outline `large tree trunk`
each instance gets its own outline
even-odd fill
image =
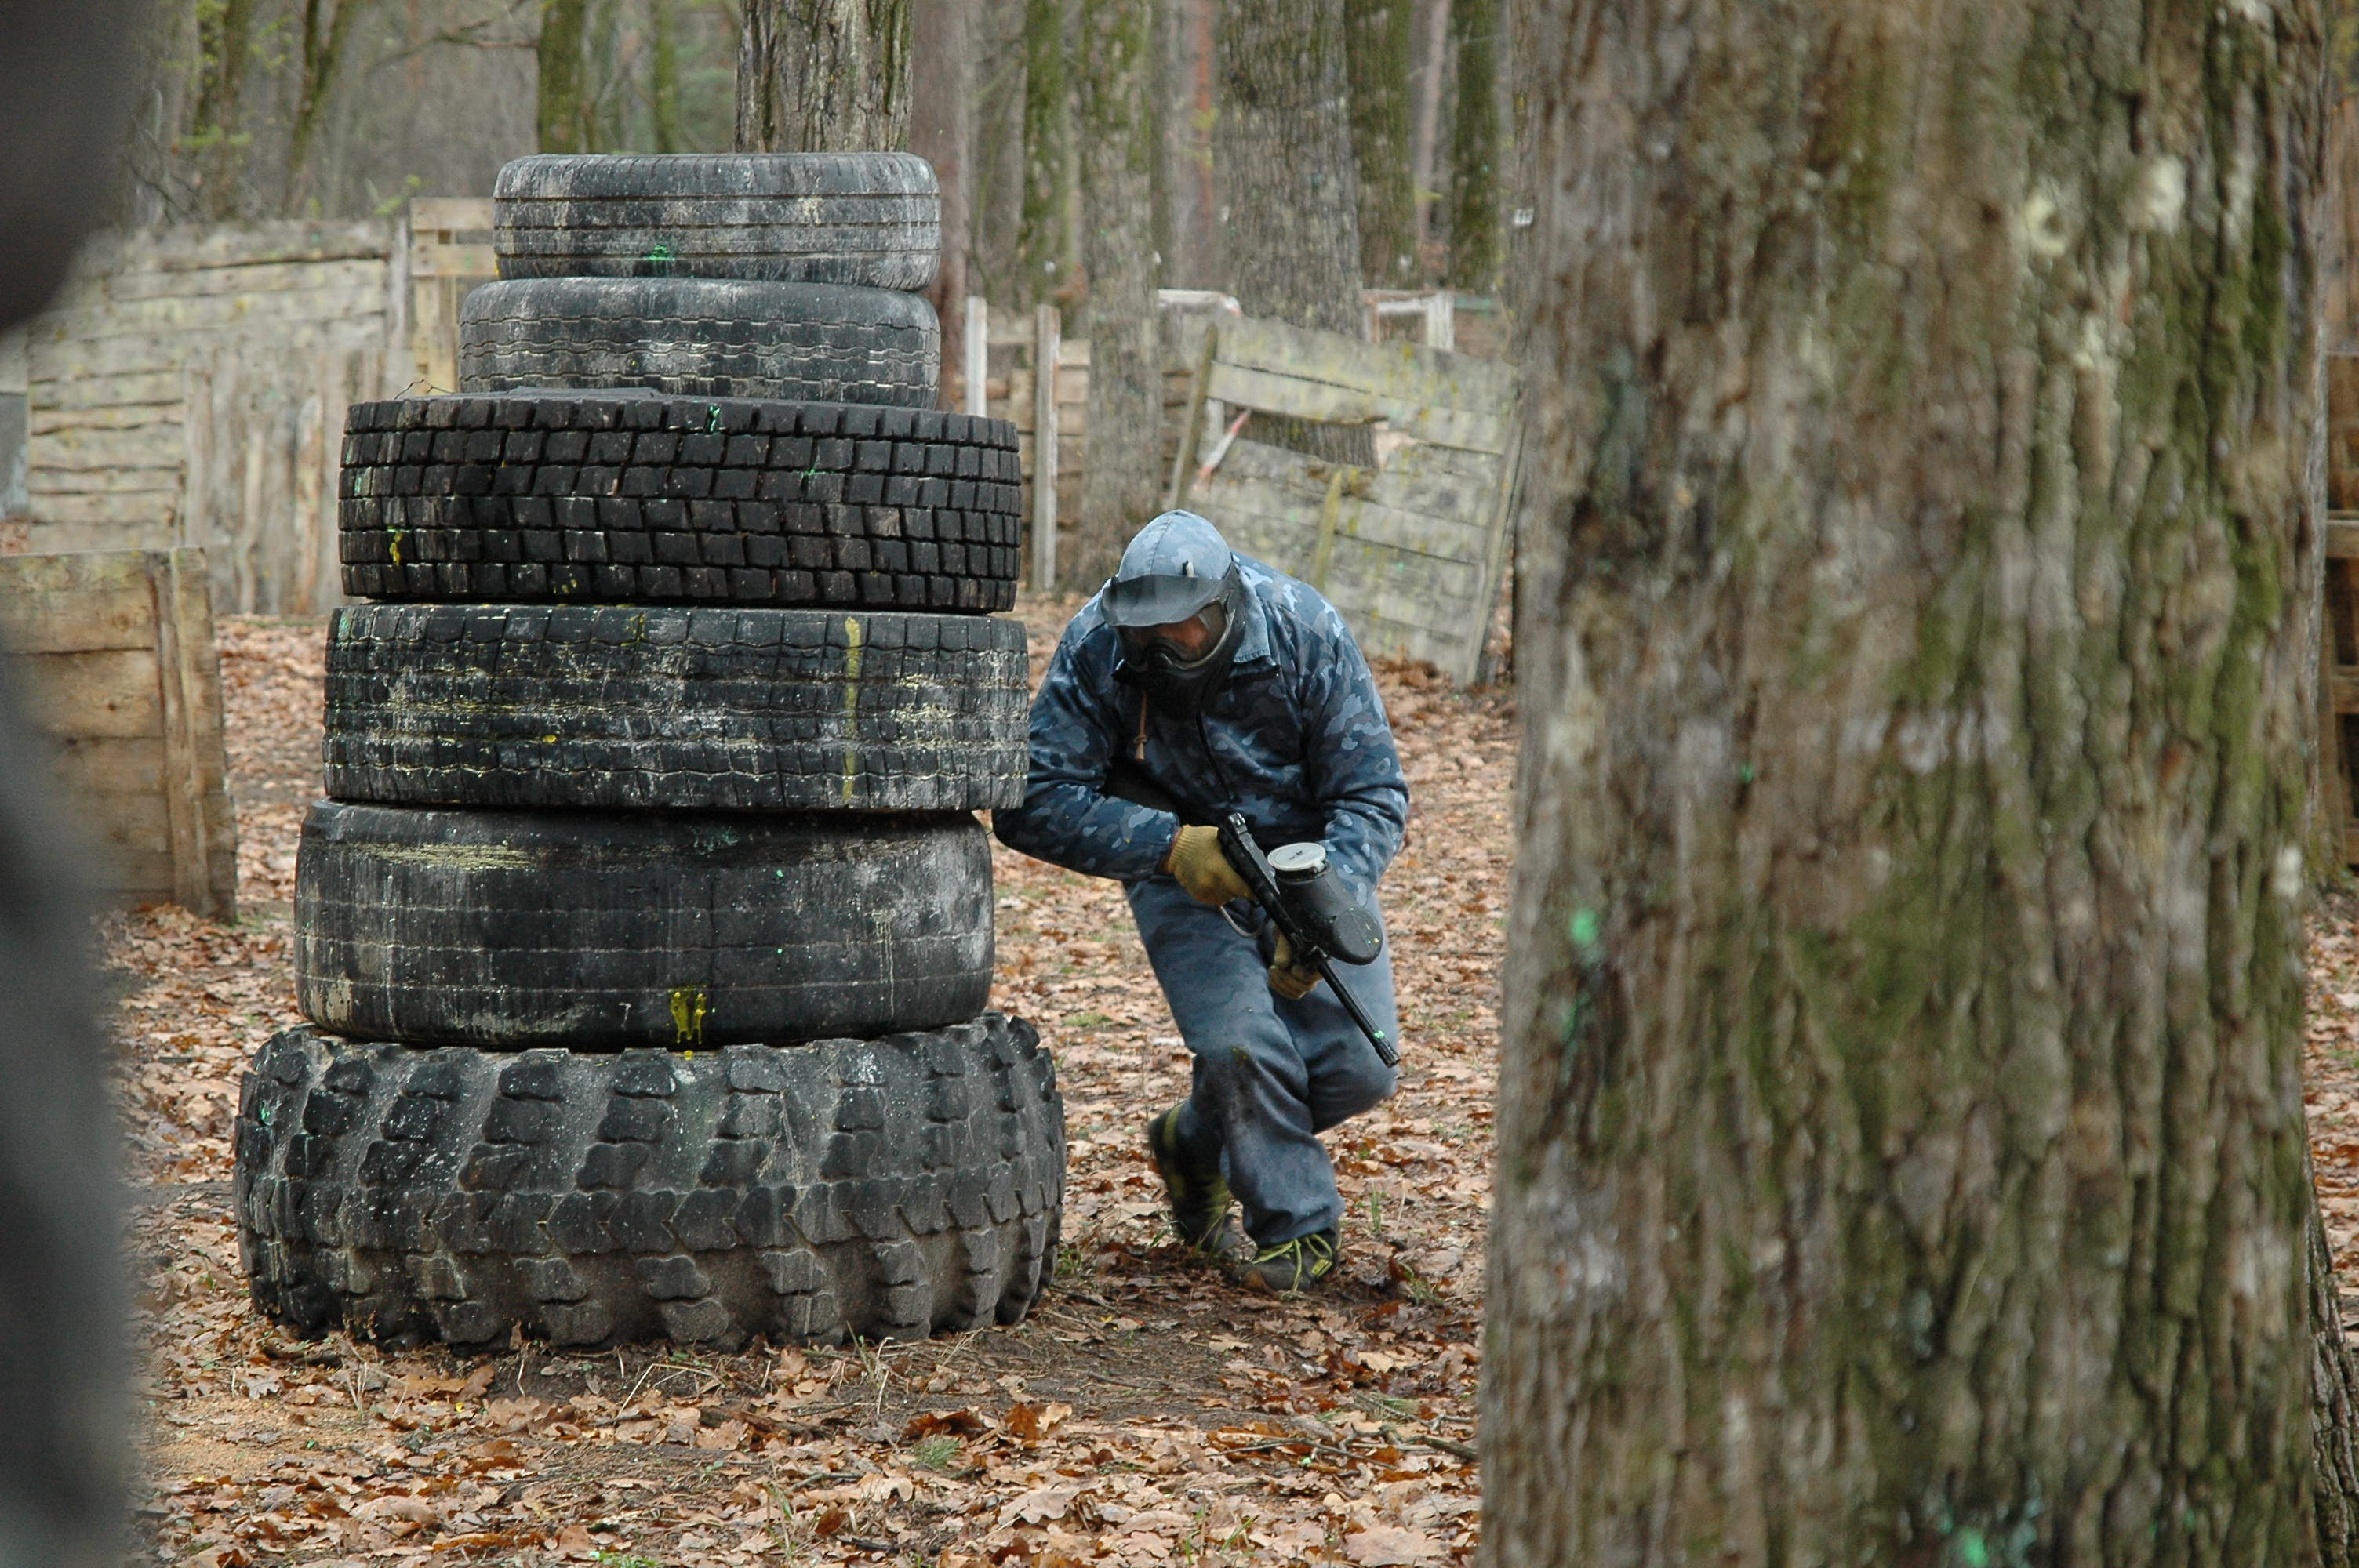
[[[739,151],[848,151],[902,150],[908,146],[910,113],[910,0],[743,0],[738,59],[736,145]]]
[[[1397,288],[1408,286],[1414,276],[1416,211],[1411,174],[1410,67],[1416,15],[1415,0],[1345,0],[1345,38],[1352,145],[1357,181],[1361,276],[1370,287]]]
[[[935,284],[928,292],[939,318],[945,362],[963,365],[965,307],[973,228],[975,93],[980,0],[912,0],[911,75],[927,84],[927,92],[914,96],[908,147],[933,164],[940,193],[940,261]],[[942,389],[944,406],[951,406],[951,386],[946,374]]]
[[[1343,0],[1226,0],[1218,16],[1214,160],[1224,221],[1223,245],[1233,292],[1247,315],[1360,336],[1364,333],[1359,276],[1358,193],[1352,151],[1343,39]],[[1334,428],[1294,429],[1282,421],[1256,419],[1254,435],[1344,460],[1367,460],[1365,436]]]
[[[1451,141],[1449,281],[1457,288],[1488,291],[1498,276],[1499,39],[1503,9],[1499,0],[1450,0],[1450,31],[1456,61],[1455,110]]]
[[[1075,582],[1092,586],[1111,575],[1129,534],[1153,515],[1159,490],[1160,372],[1153,257],[1152,170],[1158,151],[1151,99],[1154,0],[1082,0],[1079,140],[1082,154],[1082,246],[1090,287],[1088,318],[1091,357],[1081,514],[1067,573]]]
[[[2314,1561],[2307,1173],[2299,1087],[2303,799],[2321,518],[2313,482],[2322,25],[2315,0],[1995,0],[1973,5],[1817,7],[1745,0],[1579,0],[1538,19],[1538,283],[1526,365],[1538,406],[1520,566],[1525,756],[1484,1377],[1485,1559],[1493,1564],[2258,1564]]]

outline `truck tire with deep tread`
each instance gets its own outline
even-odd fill
[[[538,155],[512,160],[498,171],[494,195],[495,248],[502,278],[571,276],[677,276],[831,283],[919,292],[934,284],[940,258],[940,196],[934,170],[926,160],[905,152],[813,154]]]
[[[1063,1198],[1065,1138],[1052,1062],[1028,1024],[991,1012],[952,1027],[873,1041],[596,1055],[556,1049],[512,1053],[353,1043],[302,1026],[272,1038],[245,1078],[234,1131],[234,1197],[252,1299],[261,1314],[310,1336],[342,1327],[380,1341],[503,1347],[515,1331],[583,1348],[651,1338],[729,1348],[756,1335],[805,1341],[912,1337],[1020,1321],[1052,1277]]]
[[[577,1050],[771,1043],[937,1027],[976,1015],[987,1003],[994,960],[989,837],[966,815],[782,816],[710,813],[478,811],[321,802],[310,808],[299,847],[295,911],[297,997],[305,1017],[344,1035],[500,1048],[560,1044]]]
[[[465,806],[836,811],[970,811],[1017,805],[1027,768],[1027,634],[1021,622],[999,618],[884,612],[666,607],[381,605],[337,610],[327,633],[326,792],[338,800]]]
[[[539,278],[490,284],[473,290],[461,307],[459,367],[461,393],[497,393],[520,388],[583,389],[641,387],[672,395],[932,407],[938,404],[940,370],[940,328],[933,308],[924,297],[890,290],[827,285],[678,278]]]
[[[386,600],[778,604],[985,612],[1012,607],[1019,563],[1021,492],[1015,428],[1010,423],[931,409],[619,394],[420,397],[353,405],[348,416],[339,506],[344,588],[351,595]]]

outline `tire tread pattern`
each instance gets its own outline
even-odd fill
[[[873,1041],[596,1055],[557,1050],[502,1053],[346,1041],[305,1025],[273,1037],[245,1076],[233,1141],[241,1253],[256,1310],[299,1332],[492,1348],[515,1331],[582,1348],[658,1337],[725,1348],[761,1334],[778,1339],[907,1338],[1022,1320],[1052,1278],[1064,1189],[1064,1128],[1053,1063],[1028,1023],[987,1012],[965,1024]]]
[[[681,399],[646,395],[410,397],[351,406],[340,486],[340,549],[347,594],[390,600],[818,605],[979,613],[1012,609],[1023,533],[1016,436],[1012,423],[936,410],[777,401]]]
[[[908,291],[927,290],[938,276],[940,240],[939,188],[929,164],[907,153],[762,155],[540,155],[510,161],[496,177],[494,204],[495,255],[502,278],[579,276],[647,277],[675,276],[826,283]]]
[[[475,288],[461,307],[459,367],[461,393],[498,393],[519,388],[594,389],[640,387],[676,396],[718,396],[932,408],[938,402],[940,371],[940,329],[933,309],[922,297],[888,290],[828,285],[677,279],[568,278],[498,282]]]
[[[328,795],[338,800],[465,806],[891,812],[991,810],[1021,802],[1028,763],[1026,632],[1020,622],[990,617],[758,609],[408,604],[352,607],[332,613],[328,633],[325,770]]]

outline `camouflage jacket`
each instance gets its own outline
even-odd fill
[[[1133,882],[1155,875],[1180,824],[1175,816],[1104,794],[1108,765],[1119,755],[1134,756],[1154,780],[1206,822],[1231,809],[1242,811],[1265,846],[1317,838],[1353,891],[1368,895],[1401,844],[1408,814],[1408,788],[1378,693],[1359,647],[1335,609],[1310,586],[1240,555],[1248,601],[1228,683],[1207,702],[1201,724],[1157,710],[1138,688],[1116,680],[1120,642],[1093,597],[1064,631],[1031,708],[1029,777],[1022,806],[995,813],[995,830],[1010,848],[1074,871]]]

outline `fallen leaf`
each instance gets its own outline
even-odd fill
[[[1380,1524],[1344,1538],[1343,1545],[1346,1558],[1364,1568],[1411,1568],[1438,1561],[1445,1552],[1440,1543],[1424,1532]]]

